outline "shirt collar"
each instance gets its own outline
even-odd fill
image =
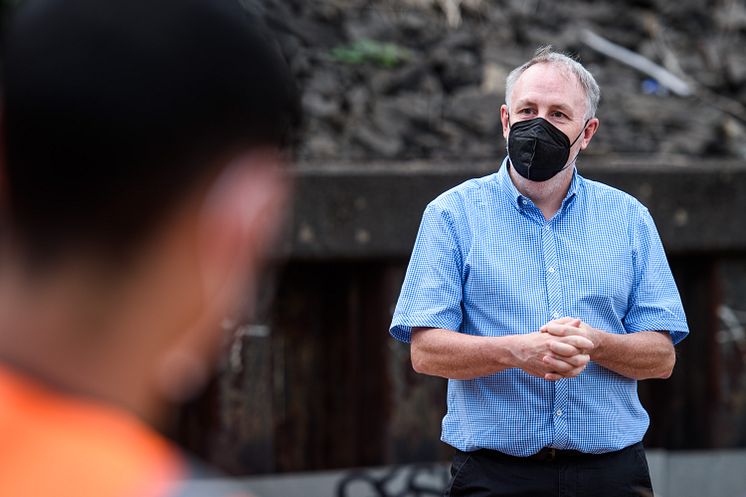
[[[509,172],[508,156],[503,161],[501,166],[497,174],[498,183],[502,192],[506,195],[513,206],[519,209],[523,209],[531,200],[524,196],[518,191],[511,178]],[[582,177],[577,173],[577,169],[573,165],[573,173],[570,186],[563,202],[563,208],[574,198],[578,191],[580,185],[582,181]]]

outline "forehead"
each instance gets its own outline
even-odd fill
[[[515,104],[528,102],[540,105],[569,107],[579,113],[584,112],[587,104],[585,92],[578,79],[571,71],[561,65],[550,63],[539,63],[530,67],[518,78],[512,90],[511,101]]]

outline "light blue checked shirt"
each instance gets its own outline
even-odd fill
[[[426,207],[389,333],[398,340],[410,343],[412,327],[442,328],[479,336],[498,336],[534,332],[550,320],[564,316],[578,317],[595,328],[618,334],[649,330],[668,331],[676,344],[689,333],[685,315],[657,230],[647,209],[632,196],[575,174],[561,209],[547,222],[538,208],[514,187],[505,162],[498,172],[482,178],[470,180],[440,195]],[[579,377],[551,382],[531,376],[519,369],[510,369],[485,377],[469,380],[449,380],[447,413],[442,422],[442,440],[464,452],[487,448],[518,456],[528,456],[545,447],[600,453],[618,450],[642,440],[650,419],[638,399],[636,382],[591,362]]]

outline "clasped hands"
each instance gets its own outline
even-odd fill
[[[551,381],[578,376],[587,366],[590,360],[591,353],[598,344],[602,332],[591,327],[579,319],[568,317],[565,317],[548,322],[537,332],[519,336],[522,340],[516,355],[522,369],[531,375]]]

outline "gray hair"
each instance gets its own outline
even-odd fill
[[[511,71],[507,77],[506,82],[506,92],[505,97],[506,105],[510,108],[510,101],[514,85],[521,75],[530,67],[537,64],[544,63],[555,64],[561,66],[575,76],[585,92],[587,101],[585,118],[589,119],[595,116],[600,98],[600,89],[592,74],[576,60],[569,56],[558,52],[554,52],[551,45],[538,48],[532,59]]]

